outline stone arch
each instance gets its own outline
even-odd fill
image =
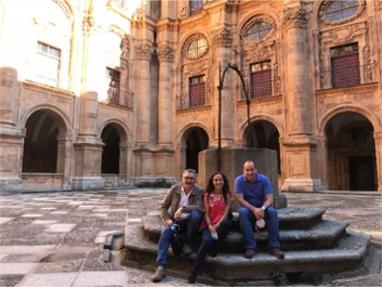
[[[208,132],[203,128],[199,125],[189,125],[187,129],[183,129],[180,140],[180,146],[181,160],[180,164],[181,170],[186,168],[190,168],[198,170],[198,154],[200,151],[208,148],[210,139]]]
[[[281,174],[281,155],[280,134],[279,130],[273,122],[263,118],[258,118],[251,121],[250,126],[246,125],[243,134],[243,142],[246,147],[265,148],[271,149],[276,151],[277,157],[278,173]],[[250,135],[247,134],[250,133]]]
[[[22,172],[55,173],[63,173],[65,168],[66,149],[67,133],[67,126],[63,117],[54,110],[45,108],[41,108],[29,113],[25,120],[24,126],[26,130],[26,137],[24,141]]]
[[[73,11],[70,3],[66,0],[54,0],[53,2],[57,3],[57,4],[63,11],[70,21],[74,20],[73,19]]]
[[[370,121],[375,131],[376,130],[380,130],[382,127],[382,120],[377,118],[372,112],[362,107],[351,105],[343,105],[336,107],[328,111],[322,116],[318,126],[318,132],[319,136],[323,136],[325,139],[325,134],[324,130],[328,122],[331,118],[337,114],[345,112],[351,112],[358,113],[362,115]]]
[[[329,189],[350,190],[376,190],[378,183],[376,145],[374,135],[375,128],[369,118],[358,111],[343,110],[336,113],[332,113],[325,123],[323,129],[326,155],[325,162],[327,174],[327,181]]]
[[[242,32],[243,27],[250,21],[256,17],[263,15],[263,16],[268,17],[273,20],[273,21],[275,25],[275,31],[278,31],[277,27],[281,26],[280,25],[280,15],[269,5],[267,5],[266,8],[264,7],[253,12],[249,13],[243,17],[240,21],[238,25],[238,31]]]
[[[184,47],[187,42],[193,35],[198,34],[202,34],[207,40],[209,47],[209,51],[208,49],[207,55],[211,53],[211,37],[208,31],[204,29],[196,31],[190,31],[183,36],[181,38],[177,47],[176,54],[176,61],[180,63],[181,61],[182,63],[182,52]]]
[[[39,105],[27,110],[21,115],[20,119],[20,123],[21,127],[25,127],[27,122],[27,121],[31,115],[40,110],[46,110],[51,112],[54,117],[59,120],[60,126],[65,132],[65,134],[60,134],[59,136],[61,140],[68,139],[66,140],[71,140],[72,138],[72,131],[69,127],[71,126],[71,121],[67,115],[60,109],[55,106],[46,104],[42,104],[44,105]]]
[[[279,123],[273,118],[267,115],[257,115],[250,118],[250,124],[252,124],[257,121],[265,121],[269,122],[275,126],[280,135],[280,138],[282,138],[284,134],[284,130],[281,124]],[[242,140],[246,139],[245,138],[245,134],[247,127],[248,123],[247,120],[243,122],[242,122],[239,128],[239,138]],[[245,143],[243,140],[243,145],[245,145]]]
[[[131,132],[124,122],[120,120],[115,118],[111,118],[101,123],[98,128],[97,135],[100,139],[101,138],[101,134],[105,127],[110,124],[114,124],[119,127],[118,128],[122,136],[121,140],[123,140],[127,144],[132,138]]]
[[[127,165],[127,142],[128,138],[126,128],[115,120],[110,120],[104,123],[100,133],[100,137],[104,144],[102,154],[101,172],[104,177],[108,174],[117,175],[121,175],[122,179],[126,177]]]

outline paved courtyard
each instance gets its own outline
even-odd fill
[[[0,199],[0,286],[138,286],[154,285],[149,281],[150,272],[102,262],[103,244],[106,235],[124,229],[127,211],[129,223],[134,224],[139,223],[143,215],[158,208],[158,204],[167,189],[130,189],[122,191],[66,192],[2,195]],[[349,230],[366,233],[372,236],[373,243],[382,244],[382,195],[375,193],[331,193],[304,194],[290,193],[286,194],[290,206],[311,206],[328,208],[324,218],[333,218],[350,222]],[[175,286],[186,285],[185,280],[168,276],[160,285]],[[376,286],[382,285],[379,275],[373,279]],[[362,278],[356,285],[364,285]],[[350,286],[356,282],[352,281],[346,286]]]

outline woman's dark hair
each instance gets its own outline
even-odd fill
[[[212,194],[210,193],[214,190],[213,179],[215,175],[221,175],[223,179],[224,183],[222,190],[223,196],[226,204],[228,199],[228,198],[231,194],[227,177],[226,176],[226,175],[221,172],[216,172],[212,174],[209,179],[208,182],[206,190],[208,194]]]

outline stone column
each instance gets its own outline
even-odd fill
[[[241,85],[239,77],[233,69],[229,69],[225,76],[221,100],[222,101],[221,108],[221,147],[229,147],[233,145],[233,115],[234,111],[233,90],[233,83],[236,82],[232,80],[235,76],[238,81],[240,86]],[[226,28],[215,32],[213,36],[212,45],[214,45],[214,50],[216,61],[216,75],[219,75],[219,63],[221,66],[221,74],[229,64],[234,64],[234,56],[231,47],[231,45],[233,38],[232,32]],[[218,121],[218,91],[217,89],[213,92],[216,94],[214,106],[216,107],[216,121]],[[215,87],[217,87],[219,83],[219,79],[217,76],[217,82]],[[216,141],[218,136],[216,132]],[[218,122],[216,122],[216,126],[218,126]]]
[[[8,67],[1,67],[0,70],[0,147],[0,191],[9,191],[21,189],[21,176],[23,152],[24,134],[22,130],[17,127],[18,109],[19,105],[20,87],[17,76],[17,72],[15,69]]]
[[[308,76],[309,68],[308,61],[307,34],[306,27],[307,17],[305,9],[300,1],[290,1],[284,9],[284,19],[283,28],[286,39],[284,48],[286,63],[288,70],[285,80],[286,85],[287,115],[287,135],[282,143],[285,151],[287,171],[287,177],[283,184],[282,189],[286,191],[290,190],[299,191],[315,191],[321,189],[320,180],[316,178],[317,172],[314,168],[314,163],[317,159],[316,147],[317,145],[316,141],[312,136],[312,117],[311,113],[312,109],[312,91]]]
[[[94,68],[94,65],[97,61],[97,39],[95,29],[95,22],[93,10],[93,4],[91,1],[87,10],[85,13],[83,23],[83,67],[82,74],[81,93],[79,101],[79,131],[77,139],[74,143],[75,158],[74,171],[75,176],[72,179],[72,184],[74,189],[84,190],[89,189],[99,189],[104,187],[104,180],[101,176],[102,152],[103,144],[101,140],[97,135],[98,102],[97,85],[97,72]]]
[[[377,190],[381,192],[382,192],[382,131],[376,131],[374,132],[375,150],[376,159],[377,185]]]
[[[150,124],[151,114],[150,72],[150,62],[152,54],[152,45],[149,43],[142,40],[136,48],[136,54],[137,58],[136,67],[136,79],[137,83],[135,87],[136,91],[137,111],[137,144],[142,145],[150,145],[150,136],[151,128]]]
[[[102,149],[104,145],[101,140],[97,136],[98,99],[96,92],[84,92],[80,98],[80,132],[78,136],[78,140],[74,143],[76,163],[75,164],[75,176],[72,180],[73,188],[82,190],[87,189],[98,189],[104,187],[104,180],[101,176],[102,153]]]
[[[151,103],[150,62],[152,55],[152,44],[147,40],[141,40],[135,48],[136,50],[135,78],[136,82],[135,88],[136,110],[137,119],[136,124],[136,143],[134,151],[136,163],[135,167],[137,179],[136,180],[138,184],[146,184],[144,182],[148,181],[152,182],[154,180],[152,177],[155,171],[155,166],[153,152],[153,146],[151,142],[151,135],[152,131],[151,126],[151,117],[152,107]]]
[[[159,81],[158,104],[158,150],[156,153],[156,175],[174,175],[174,171],[175,167],[174,163],[173,130],[173,124],[174,104],[172,100],[171,81],[173,73],[171,68],[174,58],[174,50],[169,43],[164,43],[159,45],[158,53],[159,63]]]

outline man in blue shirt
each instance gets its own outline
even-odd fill
[[[245,253],[244,257],[250,259],[255,255],[256,243],[254,236],[254,226],[256,220],[264,219],[266,223],[266,227],[268,232],[268,246],[270,254],[280,259],[284,258],[284,253],[280,250],[279,233],[279,222],[276,209],[272,207],[273,203],[272,188],[270,181],[265,175],[258,173],[254,162],[247,160],[243,166],[243,175],[238,176],[235,181],[235,188],[237,196],[237,199],[241,206],[239,210],[239,219],[244,241]]]

